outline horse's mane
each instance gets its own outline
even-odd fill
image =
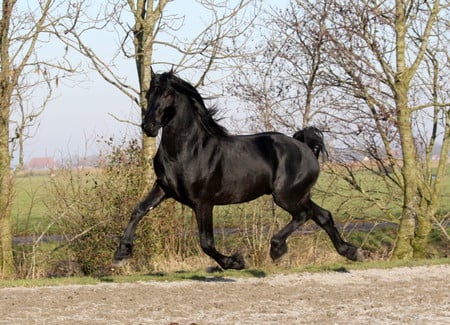
[[[169,85],[178,91],[188,96],[191,100],[194,110],[194,112],[198,114],[201,123],[205,129],[208,134],[218,136],[228,136],[228,132],[226,128],[217,123],[214,117],[218,111],[216,107],[207,108],[201,96],[194,86],[178,77],[171,71],[161,74],[161,78],[169,80]]]

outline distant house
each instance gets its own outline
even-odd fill
[[[36,157],[38,158],[33,158],[26,164],[25,169],[30,170],[39,170],[54,169],[58,166],[56,162],[53,158],[49,157]]]

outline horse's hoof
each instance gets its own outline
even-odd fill
[[[223,272],[223,269],[219,266],[209,266],[211,267],[207,267],[206,270],[207,273],[218,273]]]
[[[240,253],[236,253],[230,257],[231,261],[230,266],[229,268],[239,270],[246,269],[247,267],[245,260],[242,254]]]
[[[236,253],[231,256],[226,256],[223,260],[219,261],[217,261],[223,269],[228,270],[226,269],[230,269],[241,270],[247,268],[247,266],[244,258],[242,254],[238,253]]]
[[[271,241],[270,256],[273,261],[276,261],[280,259],[287,251],[288,250],[286,242],[280,242],[273,240]]]
[[[131,243],[120,243],[114,255],[114,258],[113,263],[120,264],[122,261],[122,264],[124,260],[129,258],[132,257],[133,253],[133,244]]]
[[[356,250],[355,257],[355,261],[362,262],[365,260],[365,256],[363,251],[359,248]]]
[[[360,248],[357,248],[351,244],[348,244],[342,247],[343,248],[342,250],[338,250],[338,253],[352,261],[358,262],[362,262],[365,258],[363,252]]]
[[[113,269],[118,268],[123,268],[125,264],[125,259],[119,260],[114,259],[111,264],[111,268]]]

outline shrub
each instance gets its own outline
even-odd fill
[[[137,141],[132,141],[122,146],[114,146],[109,142],[112,147],[111,153],[104,157],[98,168],[84,169],[68,167],[60,170],[58,175],[52,179],[50,187],[50,209],[53,213],[54,220],[58,228],[58,233],[65,235],[69,241],[65,248],[86,275],[101,275],[109,272],[112,255],[133,207],[144,192],[147,182],[143,174],[142,162]]]
[[[105,156],[98,168],[86,170],[68,167],[61,170],[58,175],[52,179],[49,192],[51,198],[49,209],[53,214],[58,234],[63,234],[69,241],[64,245],[66,260],[69,255],[74,262],[85,275],[99,276],[109,274],[112,258],[124,229],[129,220],[132,209],[149,189],[149,181],[142,162],[140,148],[136,140],[119,146],[113,146],[111,141],[107,141],[107,145],[111,147],[111,153]],[[141,221],[136,234],[133,259],[129,260],[127,272],[149,272],[169,269],[162,261],[166,261],[166,264],[175,264],[198,255],[199,251],[196,223],[191,210],[169,199]],[[61,261],[55,261],[56,266]]]

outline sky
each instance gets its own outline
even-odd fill
[[[77,77],[77,82],[61,82],[56,90],[54,97],[40,117],[39,127],[33,138],[29,139],[25,144],[25,163],[34,157],[44,157],[49,156],[58,159],[96,154],[104,148],[102,139],[113,137],[118,143],[125,138],[138,137],[140,131],[136,126],[118,121],[111,114],[123,120],[139,121],[139,113],[137,107],[133,105],[130,98],[124,95],[114,87],[99,77],[96,72],[85,70],[86,74],[81,77]],[[186,15],[184,27],[176,33],[185,33],[187,38],[194,34],[194,30],[207,23],[208,19],[199,7],[195,7],[191,1],[182,1],[178,0],[170,3],[166,6],[168,14],[182,14]],[[101,44],[101,48],[107,53],[109,48],[117,50],[117,43],[112,32],[92,41]],[[131,79],[137,79],[133,59],[122,62],[120,74]],[[170,56],[174,55],[159,48],[153,53],[166,61],[177,63],[177,58]],[[49,43],[45,50],[51,53],[61,48],[61,44]],[[277,6],[283,5],[284,1],[277,1]],[[17,157],[13,160],[13,164],[17,163]],[[226,114],[220,114],[227,119]]]
[[[138,116],[136,106],[132,105],[131,100],[105,81],[97,77],[95,73],[90,73],[90,79],[77,86],[65,85],[61,86],[54,98],[48,105],[40,118],[40,125],[35,136],[27,141],[25,145],[25,162],[34,157],[41,157],[48,156],[57,158],[82,156],[96,154],[101,148],[97,141],[103,137],[107,138],[112,137],[118,139],[137,135],[138,129],[132,125],[118,121],[112,115],[124,120],[137,120]]]

